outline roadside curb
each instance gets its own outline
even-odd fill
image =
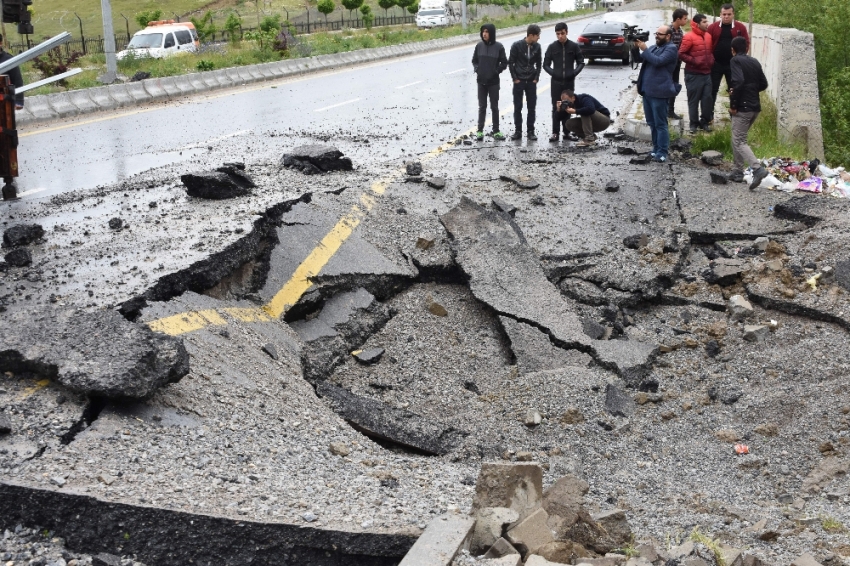
[[[27,99],[25,108],[16,113],[17,125],[33,124],[64,118],[156,102],[174,100],[190,95],[215,90],[242,86],[253,83],[269,81],[361,64],[391,59],[408,55],[438,51],[479,41],[479,34],[472,33],[453,37],[331,54],[201,72],[162,78],[153,78],[139,81],[31,97]],[[539,22],[543,26],[553,25],[559,21],[571,21],[588,18],[588,13],[564,19],[560,18]],[[522,32],[527,26],[523,25],[502,29],[499,33],[504,35]]]

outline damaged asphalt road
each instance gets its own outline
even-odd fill
[[[817,197],[747,190],[743,184],[714,185],[700,160],[676,155],[672,165],[635,165],[609,141],[589,150],[551,144],[450,144],[420,156],[423,178],[444,178],[445,187],[407,181],[405,158],[385,162],[354,154],[354,170],[306,175],[279,162],[301,139],[268,160],[245,163],[253,186],[225,200],[188,196],[180,167],[168,166],[92,192],[69,193],[13,213],[4,226],[39,224],[28,238],[11,237],[2,252],[27,249],[31,265],[2,265],[0,292],[4,341],[0,348],[0,528],[21,524],[53,530],[76,552],[134,554],[147,564],[396,564],[434,516],[453,509],[470,510],[481,463],[495,460],[540,462],[545,486],[568,473],[587,481],[590,512],[624,510],[637,540],[679,541],[695,527],[731,545],[748,548],[769,564],[785,564],[804,552],[838,557],[850,552],[847,532],[826,527],[825,517],[848,525],[850,405],[847,401],[850,262],[846,204]],[[95,387],[94,377],[130,376],[134,394]],[[534,179],[536,188],[523,188],[501,177]],[[617,145],[646,151],[643,143],[618,140]],[[750,454],[735,456],[734,444],[747,444]]]

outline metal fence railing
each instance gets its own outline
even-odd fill
[[[290,22],[289,25],[299,34],[306,34],[324,31],[334,31],[351,28],[365,28],[365,23],[360,19],[347,19],[343,16],[339,19],[325,19]],[[104,53],[104,37],[81,37],[67,42],[58,48],[64,56],[68,56],[72,53],[80,53],[84,55]],[[374,27],[379,27],[410,24],[415,23],[415,16],[393,16],[375,16],[372,25]],[[29,39],[28,41],[9,44],[9,51],[14,54],[20,53],[32,47],[36,43]],[[126,33],[115,34],[116,50],[124,50],[133,36]],[[225,41],[230,38],[225,32],[219,31],[210,36],[206,41],[213,42]],[[244,27],[239,29],[240,39],[244,38],[245,34],[256,30],[257,28]]]

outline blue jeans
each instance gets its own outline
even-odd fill
[[[653,152],[656,157],[667,157],[669,152],[669,134],[667,118],[668,98],[656,98],[644,96],[643,102],[645,119],[650,128],[652,138]]]

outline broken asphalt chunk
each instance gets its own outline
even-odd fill
[[[279,355],[275,346],[270,343],[266,343],[262,348],[265,353],[269,355],[272,359],[277,360],[279,359]]]
[[[710,179],[713,184],[728,184],[728,177],[723,173],[716,171],[710,171]]]
[[[715,166],[719,165],[723,163],[723,154],[717,151],[712,150],[702,151],[701,160],[706,164],[710,166]]]
[[[402,409],[397,409],[376,400],[356,395],[344,389],[337,387],[326,382],[318,383],[316,391],[332,408],[338,414],[356,429],[369,436],[388,441],[432,455],[443,455],[452,451],[465,433],[433,420]]]
[[[442,177],[428,177],[424,179],[426,183],[429,187],[440,190],[444,189],[446,186],[446,179]]]
[[[4,231],[3,238],[3,243],[4,247],[14,248],[15,247],[28,245],[42,238],[45,232],[42,226],[37,224],[19,224],[8,228]]]
[[[513,183],[520,189],[530,190],[539,187],[540,183],[531,177],[523,175],[511,174],[503,174],[499,176],[501,180]]]
[[[421,176],[423,170],[421,162],[413,160],[405,162],[405,168],[407,176]]]
[[[249,194],[251,188],[256,186],[247,174],[237,167],[231,164],[220,167],[214,171],[185,174],[181,176],[181,181],[187,189],[188,196],[213,200],[220,200],[233,198]]]
[[[618,146],[617,149],[617,153],[621,155],[634,155],[638,153],[634,148],[622,146]]]
[[[357,361],[366,365],[377,363],[381,358],[385,352],[385,348],[372,348],[364,350],[357,350],[351,353],[352,355]]]
[[[517,208],[498,197],[492,197],[492,204],[496,209],[513,217],[516,215]]]
[[[26,247],[20,247],[5,254],[4,259],[9,266],[16,267],[24,267],[30,265],[32,262],[31,252]]]
[[[189,372],[189,357],[181,339],[153,332],[146,326],[130,322],[115,311],[80,312],[75,309],[36,311],[23,310],[5,314],[0,323],[0,332],[5,338],[0,350],[0,372],[29,372],[39,377],[57,381],[69,389],[93,396],[117,398],[145,398],[167,383],[177,382]]]
[[[613,180],[606,183],[606,184],[605,188],[606,192],[617,192],[620,190],[620,186],[618,182]]]
[[[719,258],[709,263],[709,268],[702,273],[703,278],[710,284],[717,284],[722,286],[726,286],[734,284],[742,274],[749,270],[746,261],[735,259]]]
[[[649,164],[651,161],[651,155],[647,154],[647,155],[636,157],[631,158],[629,162],[631,164]]]
[[[11,422],[8,416],[3,413],[0,413],[0,435],[8,434],[12,431],[12,427]]]
[[[635,408],[635,403],[633,399],[613,384],[606,385],[605,407],[606,411],[612,415],[629,418],[633,413]]]
[[[349,171],[353,169],[353,165],[351,159],[343,156],[342,152],[333,146],[316,144],[309,144],[296,147],[282,156],[281,165],[288,168],[294,168],[306,174],[313,174],[331,171]]]

